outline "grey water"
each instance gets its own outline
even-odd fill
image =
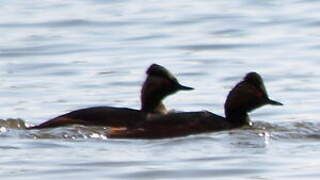
[[[190,0],[168,1],[152,0],[148,1],[136,0],[82,0],[68,1],[32,0],[28,1],[14,0],[1,0],[0,17],[0,97],[1,101],[0,126],[0,173],[1,179],[15,180],[56,179],[201,179],[245,180],[319,179],[320,133],[320,85],[320,52],[320,2],[313,0],[267,0],[206,0],[196,1]],[[25,126],[34,125],[56,116],[76,109],[101,105],[128,107],[139,109],[139,96],[141,85],[145,77],[145,70],[151,63],[158,63],[172,71],[183,84],[194,87],[194,91],[178,93],[165,99],[165,104],[171,109],[182,111],[195,111],[206,110],[223,115],[223,104],[229,91],[247,72],[254,71],[259,72],[264,79],[270,97],[285,104],[282,108],[266,106],[250,113],[251,119],[254,123],[254,127],[175,138],[155,140],[110,139],[104,136],[105,128],[93,128],[81,126],[31,131],[25,130]]]

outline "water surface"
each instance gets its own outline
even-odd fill
[[[116,0],[112,1],[94,0],[63,1],[35,0],[29,1],[5,0],[1,2],[0,23],[0,63],[1,97],[0,132],[1,142],[0,146],[1,160],[0,175],[6,179],[107,179],[224,179],[228,180],[293,179],[319,179],[319,119],[319,103],[320,87],[317,83],[320,77],[319,64],[320,35],[319,2],[311,0],[260,1],[256,0],[190,1],[192,0],[168,1]],[[139,99],[140,88],[145,76],[145,70],[152,63],[161,64],[173,72],[182,83],[197,88],[193,91],[178,93],[167,98],[165,102],[169,108],[183,111],[208,110],[223,115],[223,103],[228,92],[247,72],[256,71],[263,76],[267,88],[271,97],[284,103],[283,107],[264,107],[250,114],[255,127],[160,140],[143,140],[109,139],[103,135],[106,128],[91,128],[80,126],[43,130],[25,131],[24,126],[37,124],[58,115],[75,109],[100,105],[140,108]]]

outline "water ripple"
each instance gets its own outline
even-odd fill
[[[207,177],[223,177],[235,175],[253,174],[256,173],[262,172],[264,171],[257,168],[229,168],[227,169],[195,169],[173,170],[148,170],[140,172],[126,173],[125,173],[121,175],[117,175],[114,177],[127,178],[132,177],[135,179],[142,179],[159,178],[180,179],[190,178]]]
[[[235,44],[208,44],[190,45],[184,45],[172,47],[173,48],[181,49],[186,50],[206,51],[207,50],[216,50],[233,49],[243,48],[254,47],[258,47],[262,45],[260,44],[239,44],[233,43]]]
[[[123,26],[128,25],[135,24],[138,22],[126,21],[98,21],[79,19],[68,19],[66,20],[61,20],[45,22],[22,23],[0,23],[0,28],[48,28],[46,27],[55,28],[59,28],[78,27],[88,27],[92,26],[97,27],[102,27],[119,26]]]
[[[189,0],[179,1],[107,0],[79,1],[30,1],[8,0],[2,2],[0,21],[0,50],[2,106],[2,120],[0,120],[1,162],[0,174],[7,179],[50,179],[176,179],[223,179],[227,180],[240,179],[317,179],[319,163],[317,159],[319,155],[320,146],[319,101],[319,50],[320,2],[313,0],[303,0],[265,1],[249,0],[199,1]],[[104,134],[109,128],[99,127],[71,126],[53,129],[26,130],[27,122],[35,124],[56,114],[88,105],[103,104],[125,106],[138,104],[137,89],[145,77],[145,70],[152,62],[166,66],[184,82],[189,82],[197,89],[188,95],[183,93],[178,93],[167,98],[165,103],[174,108],[191,110],[206,109],[211,107],[220,109],[219,114],[223,114],[222,108],[226,96],[232,86],[243,78],[244,74],[250,71],[260,72],[264,77],[268,91],[272,96],[281,97],[287,103],[281,108],[264,107],[252,114],[252,119],[262,119],[261,123],[254,120],[254,126],[231,130],[157,140],[108,139]],[[23,119],[6,119],[10,117],[22,117]]]
[[[73,44],[53,44],[49,45],[34,46],[24,47],[18,47],[14,48],[0,47],[0,57],[18,57],[35,56],[56,55],[62,55],[76,53],[80,53],[92,51],[97,51],[100,49],[94,48],[84,47],[79,45]]]
[[[223,20],[237,20],[245,17],[243,16],[236,15],[230,14],[213,14],[209,15],[199,15],[195,17],[191,17],[186,20],[177,20],[167,21],[163,23],[166,25],[180,25],[195,24],[204,22],[208,21]]]

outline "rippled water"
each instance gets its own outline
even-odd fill
[[[312,0],[286,0],[278,1],[240,0],[200,1],[118,0],[64,1],[34,0],[30,1],[5,0],[1,1],[0,21],[0,78],[1,84],[0,143],[1,161],[0,175],[6,179],[180,179],[267,179],[319,179],[320,124],[319,120],[320,88],[318,84],[320,77],[319,65],[320,33],[320,2]],[[165,102],[169,108],[185,111],[205,109],[223,115],[223,104],[229,89],[249,71],[256,71],[262,74],[271,97],[284,103],[283,107],[264,107],[250,114],[255,124],[253,128],[249,128],[160,140],[129,140],[108,139],[104,135],[105,128],[91,128],[80,126],[52,129],[28,131],[23,128],[27,125],[34,125],[60,114],[79,108],[100,105],[122,106],[139,108],[139,93],[145,70],[152,63],[158,63],[165,66],[175,74],[182,83],[197,88],[191,92],[181,92],[167,98]]]

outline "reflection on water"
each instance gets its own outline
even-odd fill
[[[0,13],[0,59],[1,100],[0,109],[1,167],[0,174],[8,179],[116,179],[239,179],[319,179],[317,156],[319,151],[319,108],[320,87],[317,82],[320,76],[319,67],[319,2],[311,0],[255,1],[251,0],[199,1],[151,1],[129,0],[105,1],[100,0],[84,1],[24,1],[8,0],[2,2],[2,9]],[[139,94],[145,70],[151,63],[159,63],[174,72],[180,80],[196,88],[193,92],[181,92],[167,98],[165,102],[169,108],[186,111],[209,110],[223,116],[223,104],[229,89],[249,71],[258,71],[264,78],[269,94],[286,105],[281,108],[265,107],[251,113],[251,118],[254,123],[254,127],[170,139],[154,140],[143,140],[109,139],[104,135],[108,128],[76,126],[53,129],[26,131],[25,126],[39,123],[63,113],[80,108],[100,105],[139,108]]]

